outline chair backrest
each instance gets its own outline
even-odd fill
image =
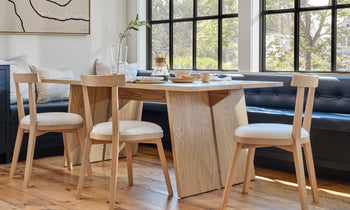
[[[37,119],[36,103],[35,98],[35,90],[34,86],[38,81],[38,77],[37,73],[14,73],[13,76],[15,84],[16,89],[17,105],[19,123],[21,120],[25,115],[25,113],[23,103],[23,99],[21,94],[20,83],[28,83],[29,100],[30,125],[36,125]]]
[[[118,90],[118,86],[125,86],[125,76],[123,75],[80,75],[81,80],[84,100],[85,118],[88,136],[91,131],[94,125],[92,115],[90,101],[91,97],[89,97],[89,87],[99,88],[100,87],[107,88],[111,88],[111,100],[110,104],[112,113],[113,133],[113,140],[119,139],[117,135],[115,139],[114,135],[119,133],[119,113]]]
[[[293,128],[292,135],[297,142],[300,138],[301,134],[301,126],[310,133],[311,122],[313,107],[314,102],[315,88],[318,87],[319,77],[316,75],[294,75],[291,82],[291,86],[297,87],[297,93],[296,98],[294,115],[293,122]],[[305,88],[308,88],[308,92],[307,97],[305,108],[304,118],[303,120],[304,104],[304,100]]]

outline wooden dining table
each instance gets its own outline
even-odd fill
[[[127,83],[124,87],[119,87],[120,111],[122,120],[141,120],[143,101],[167,103],[167,107],[176,180],[177,196],[181,198],[224,187],[227,174],[235,146],[233,139],[234,130],[239,126],[248,124],[247,114],[244,93],[245,88],[262,88],[283,86],[283,82],[249,81],[231,80],[233,81],[212,81],[205,83],[198,81],[191,83],[176,83],[168,82],[161,84],[145,84]],[[45,79],[41,82],[70,84],[69,112],[76,113],[84,116],[82,90],[80,80],[67,80]],[[110,96],[107,89],[89,89],[93,95],[92,109],[95,123],[106,121],[110,115],[110,111],[104,108]],[[241,153],[234,184],[243,182],[247,157],[247,150]],[[92,151],[92,162],[108,156],[109,150],[97,145]],[[73,161],[79,162],[81,153],[78,141],[70,141],[70,148]],[[250,174],[254,176],[254,168]],[[69,140],[75,137],[70,135]]]

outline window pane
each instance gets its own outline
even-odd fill
[[[160,52],[164,52],[163,54],[169,55],[169,24],[153,24],[152,27],[152,51]],[[152,66],[154,66],[155,59],[153,53],[152,54]],[[167,56],[166,59],[168,64],[169,64],[169,60],[168,57],[170,56]]]
[[[350,0],[337,0],[337,3],[340,4],[350,4]]]
[[[169,19],[169,0],[152,0],[152,20],[158,20],[165,19]]]
[[[193,0],[174,0],[173,4],[174,10],[173,12],[173,16],[176,20],[176,18],[184,18],[193,17]]]
[[[350,19],[348,18],[350,13],[350,9],[339,9],[337,15],[337,71],[350,71]]]
[[[222,5],[223,3],[223,14],[236,13],[238,13],[238,0],[223,0]]]
[[[197,6],[198,12],[197,10],[198,16],[207,16],[218,15],[218,0],[197,0]]]
[[[320,6],[324,6],[331,5],[332,3],[332,1],[326,0],[301,0],[301,4],[300,2],[301,7],[307,7]]]
[[[275,14],[266,16],[266,55],[265,60],[266,66],[266,70],[273,70],[284,71],[288,70],[293,71],[294,67],[294,13],[286,13],[284,14]]]
[[[299,55],[299,67],[301,71],[330,71],[331,67],[331,12],[328,10],[322,10],[324,11],[302,12],[300,16],[300,26]]]
[[[216,20],[205,20],[203,21],[198,21],[197,26],[197,55],[196,59],[197,63],[197,68],[200,69],[218,69],[218,21]]]
[[[174,30],[173,43],[173,69],[193,69],[192,64],[192,43],[193,37],[192,39],[193,23],[191,22],[182,22],[178,23],[174,23],[174,27],[173,32]]]
[[[222,69],[233,70],[237,70],[238,68],[238,18],[230,18],[228,19],[223,19],[222,24],[222,34],[223,32],[222,39]]]
[[[283,9],[294,8],[294,0],[266,0],[266,10],[274,10]]]

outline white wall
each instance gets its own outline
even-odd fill
[[[130,38],[128,38],[128,45],[129,49],[128,60],[129,63],[138,62],[139,64],[139,69],[144,70],[146,70],[146,26],[142,26],[138,32],[133,31]],[[146,20],[146,0],[129,0],[127,3],[128,12],[127,17],[127,24],[131,20],[135,18],[138,13],[139,15],[140,20]]]
[[[71,67],[77,79],[81,73],[86,73],[90,74],[94,73],[93,68],[94,60],[98,57],[110,63],[110,53],[108,49],[110,45],[118,42],[118,35],[125,27],[127,12],[127,0],[91,0],[91,35],[50,35],[0,34],[0,59],[6,59],[18,56],[23,54],[27,54],[29,59],[30,64],[51,68]]]

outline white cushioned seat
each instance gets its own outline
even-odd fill
[[[130,121],[126,120],[124,121],[119,121],[120,140],[122,141],[133,140],[139,140],[138,136],[140,136],[142,140],[143,139],[160,138],[163,136],[163,132],[162,128],[158,125],[150,122],[140,121]],[[94,126],[90,134],[90,137],[94,139],[109,140],[111,139],[112,135],[112,122],[102,122],[104,123],[99,123]]]
[[[50,127],[50,129],[55,129],[57,126],[57,130],[64,129],[72,129],[80,127],[82,127],[83,122],[83,118],[80,115],[72,113],[58,112],[48,112],[46,113],[38,113],[37,115],[38,129],[45,127],[45,128]],[[30,126],[30,115],[26,115],[26,116],[22,118],[21,123],[25,128],[29,128]]]
[[[291,140],[292,138],[292,129],[293,129],[292,125],[285,124],[269,123],[253,123],[255,124],[250,124],[242,126],[241,126],[235,130],[235,136],[242,138],[256,139],[260,139]],[[307,138],[309,138],[309,133],[303,128],[302,127],[301,133],[301,137],[302,139]],[[258,141],[255,143],[259,143]],[[239,139],[236,140],[240,141]],[[250,142],[252,141],[251,139]]]

